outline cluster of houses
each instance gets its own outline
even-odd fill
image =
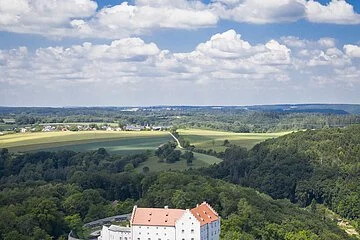
[[[92,127],[88,125],[52,125],[48,124],[50,125],[41,125],[41,128],[29,127],[24,127],[19,129],[19,132],[23,133],[30,132],[35,132],[40,131],[44,132],[63,131],[95,131],[99,130],[106,131],[159,131],[166,130],[170,127],[156,126],[138,126],[128,125],[121,128],[122,127],[115,127],[107,125],[102,126],[98,127]]]
[[[130,226],[126,227],[122,227],[115,225],[103,226],[98,240],[219,240],[221,228],[220,225],[220,218],[217,212],[207,203],[204,202],[192,209],[171,209],[166,206],[163,208],[139,208],[135,205],[131,215]]]

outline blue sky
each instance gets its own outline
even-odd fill
[[[105,1],[79,0],[49,0],[45,5],[38,0],[0,1],[0,105],[16,106],[131,105],[234,105],[319,102],[328,103],[359,103],[360,77],[360,0],[265,0],[221,0],[207,1],[167,0]]]

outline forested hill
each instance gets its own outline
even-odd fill
[[[324,214],[313,209],[302,209],[286,200],[273,200],[268,195],[224,181],[187,173],[171,172],[142,174],[133,171],[133,166],[147,159],[149,153],[129,156],[109,155],[103,148],[96,151],[84,153],[78,153],[67,151],[54,153],[46,152],[30,153],[19,155],[11,154],[4,148],[0,153],[0,239],[8,240],[43,239],[66,239],[67,234],[72,228],[79,237],[84,237],[82,227],[83,223],[108,216],[130,212],[135,204],[144,207],[162,207],[166,205],[175,208],[190,208],[203,201],[207,201],[218,211],[222,218],[221,240],[237,240],[241,239],[252,240],[258,239],[281,240],[306,239],[318,240],[322,239],[335,240],[351,239],[346,233],[337,227],[336,223],[324,218]]]
[[[314,200],[319,203],[323,203],[331,209],[342,216],[353,220],[359,230],[360,226],[360,125],[355,125],[341,129],[333,129],[311,130],[298,132],[274,139],[268,140],[257,145],[251,151],[238,147],[233,147],[226,150],[225,159],[221,164],[205,171],[208,175],[258,189],[276,198],[287,198],[304,206],[308,205]]]

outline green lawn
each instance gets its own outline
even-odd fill
[[[289,133],[291,132],[267,133],[238,133],[215,131],[211,130],[191,129],[180,129],[176,131],[186,140],[190,141],[190,144],[194,145],[198,148],[207,150],[212,149],[218,152],[224,151],[226,148],[223,144],[226,139],[232,144],[234,144],[251,149],[255,145],[260,142],[270,138],[275,138]]]
[[[152,132],[148,131],[134,132],[91,131],[83,132],[50,132],[9,134],[9,135],[0,136],[0,148],[7,148],[13,152],[21,152],[43,150],[53,151],[62,150],[84,151],[95,150],[101,147],[105,148],[110,152],[123,154],[139,152],[146,150],[155,150],[158,146],[173,139],[168,132]]]
[[[222,160],[218,158],[211,156],[194,152],[194,155],[195,159],[193,160],[193,164],[190,166],[187,165],[186,160],[182,159],[179,161],[171,164],[163,162],[158,162],[158,157],[154,156],[150,157],[147,161],[140,164],[136,169],[138,172],[142,172],[143,167],[149,167],[150,171],[154,172],[172,170],[178,170],[180,171],[185,170],[191,168],[197,168],[206,167],[210,165],[220,163]],[[184,149],[180,151],[184,152]]]

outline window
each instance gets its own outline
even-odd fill
[[[194,229],[191,229],[191,233],[193,234],[194,233]]]
[[[183,233],[186,231],[182,230],[182,234]]]

